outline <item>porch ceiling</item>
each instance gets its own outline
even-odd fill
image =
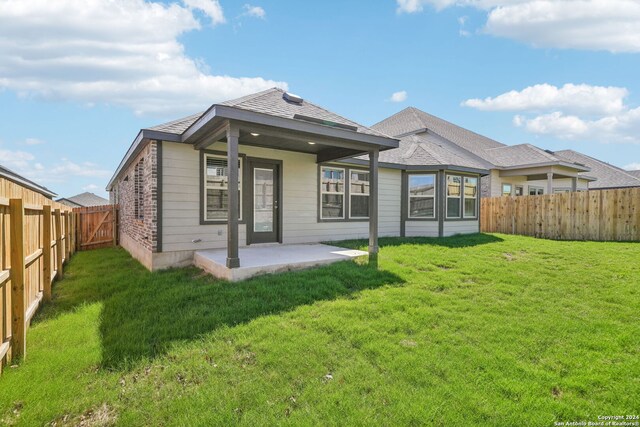
[[[207,148],[218,142],[227,142],[226,127],[229,122],[239,126],[239,144],[244,145],[304,153],[317,155],[317,163],[353,157],[365,154],[375,148],[379,148],[380,150],[394,148],[358,141],[348,140],[341,138],[329,137],[315,133],[305,132],[262,125],[248,122],[236,121],[231,122],[223,121],[219,126],[209,132],[209,134],[194,145],[195,149]]]

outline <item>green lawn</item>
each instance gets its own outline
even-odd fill
[[[214,280],[193,267],[150,274],[121,249],[108,249],[79,253],[71,260],[65,278],[54,286],[54,302],[41,309],[28,333],[28,357],[15,368],[8,368],[0,379],[0,425],[275,425],[521,425],[552,426],[554,421],[596,421],[598,415],[640,414],[640,243],[559,242],[504,235],[477,235],[442,239],[382,239],[377,270],[365,262],[345,262],[313,270],[263,277],[235,284]],[[365,246],[363,241],[342,243],[349,247]]]

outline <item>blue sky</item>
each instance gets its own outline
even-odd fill
[[[410,105],[507,144],[531,143],[546,149],[574,149],[622,167],[640,168],[640,4],[632,0],[446,0],[326,1],[321,2],[193,0],[154,2],[139,0],[56,0],[0,0],[0,163],[68,197],[86,190],[105,195],[104,187],[139,129],[199,111],[216,102],[278,85],[362,124],[370,125]]]

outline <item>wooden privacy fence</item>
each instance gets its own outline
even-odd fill
[[[118,226],[117,219],[118,205],[105,205],[97,206],[76,208],[72,209],[76,217],[77,250],[83,250],[95,249],[104,247],[117,245]]]
[[[634,241],[640,241],[640,188],[626,188],[628,189],[596,190],[534,196],[507,196],[481,199],[481,231],[525,235],[544,238],[562,240]]]
[[[41,196],[41,203],[26,203],[25,199],[38,200],[38,197],[10,198],[0,196],[0,370],[13,359],[24,357],[26,353],[26,329],[41,302],[51,299],[51,284],[56,277],[62,277],[64,265],[75,250],[74,216],[71,209]]]

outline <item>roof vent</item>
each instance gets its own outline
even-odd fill
[[[283,97],[286,101],[297,104],[302,104],[303,100],[303,98],[297,95],[287,92],[286,91],[283,95]]]

